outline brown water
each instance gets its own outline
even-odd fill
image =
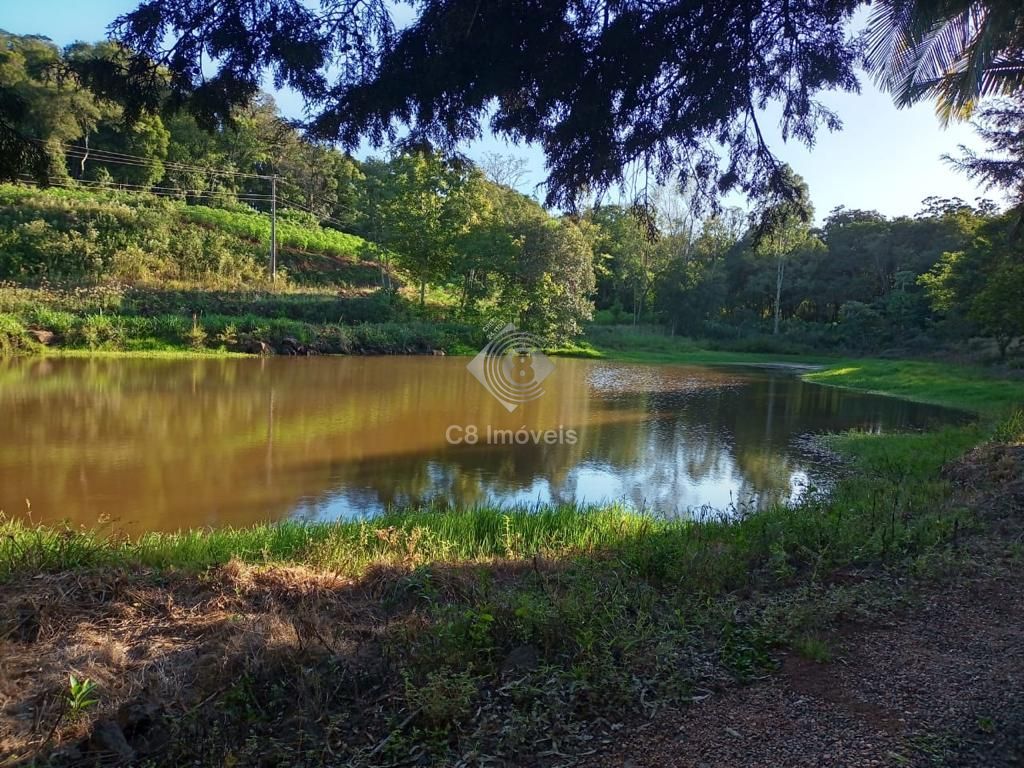
[[[721,509],[792,498],[807,485],[822,482],[825,470],[801,436],[856,427],[874,430],[916,428],[958,416],[934,407],[807,384],[787,372],[751,369],[640,365],[560,359],[544,385],[545,395],[509,413],[466,371],[466,359],[423,357],[155,360],[73,359],[10,361],[0,367],[0,509],[24,517],[29,499],[32,519],[90,525],[105,519],[124,532],[241,524],[289,518],[326,519],[372,514],[389,506],[443,499],[460,504],[621,501],[668,514],[686,514],[703,505]],[[537,444],[486,444],[487,429],[552,431]],[[481,437],[475,445],[449,443],[472,424]],[[571,429],[577,434],[574,445],[565,439]]]

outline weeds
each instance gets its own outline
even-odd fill
[[[80,680],[72,673],[69,677],[68,693],[66,697],[69,718],[74,720],[99,703],[96,683],[86,678]]]
[[[831,661],[832,657],[832,651],[827,641],[817,636],[811,635],[806,635],[798,638],[793,644],[794,650],[803,658],[822,664]]]
[[[192,349],[198,350],[203,348],[207,338],[207,333],[203,326],[198,322],[197,315],[193,314],[191,328],[185,334],[185,339]]]

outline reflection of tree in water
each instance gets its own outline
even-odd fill
[[[591,498],[604,486],[634,503],[671,509],[754,495],[763,501],[786,496],[802,460],[792,445],[797,434],[827,430],[913,426],[938,413],[936,409],[803,384],[790,376],[675,366],[636,366],[560,359],[542,397],[510,414],[465,371],[465,360],[425,358],[335,359],[298,360],[42,360],[0,364],[0,427],[8,438],[0,447],[0,508],[19,511],[28,497],[38,519],[66,518],[91,525],[101,514],[136,523],[133,530],[247,522],[299,514],[368,513],[386,506],[446,499],[465,505],[543,497],[557,502]],[[576,445],[448,445],[443,436],[451,424],[510,430],[576,429]]]

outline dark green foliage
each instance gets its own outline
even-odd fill
[[[1014,339],[1024,334],[1024,303],[1020,300],[1024,292],[1024,242],[1014,234],[1016,213],[995,219],[979,229],[977,237],[963,250],[945,253],[940,261],[919,280],[938,312],[944,313],[969,332],[974,327],[983,334],[995,339],[1000,358],[1005,358],[1008,348]]]
[[[1024,64],[1020,58],[1024,47],[1024,11],[1016,0],[950,0],[940,3],[917,0],[883,0],[875,6],[869,23],[867,63],[881,87],[893,93],[898,104],[906,106],[923,99],[934,100],[939,114],[946,120],[968,115],[983,96],[1019,94],[1024,88]]]
[[[431,0],[415,8],[415,21],[395,30],[387,3],[326,0],[317,12],[292,0],[272,0],[237,14],[220,12],[212,1],[161,0],[147,3],[114,23],[115,36],[146,59],[160,59],[170,66],[173,90],[209,121],[222,120],[229,105],[250,99],[266,68],[318,105],[310,127],[315,136],[356,148],[364,138],[378,144],[397,135],[401,123],[413,128],[408,144],[432,143],[446,148],[478,136],[486,122],[497,133],[542,144],[548,156],[548,202],[570,206],[580,192],[608,189],[634,163],[664,176],[679,168],[693,169],[691,181],[709,195],[737,187],[760,195],[784,182],[756,123],[756,107],[775,100],[783,103],[783,133],[810,142],[818,126],[836,127],[839,119],[814,97],[825,88],[857,89],[855,67],[861,44],[845,30],[857,2],[770,1],[754,5],[737,0],[711,3],[533,3]],[[715,142],[727,146],[729,157],[720,159]],[[160,58],[167,44],[174,44],[174,57]]]
[[[927,199],[923,211],[915,217],[886,218],[874,212],[837,208],[826,220],[823,227],[802,234],[776,253],[777,245],[788,238],[766,234],[757,246],[757,227],[744,231],[722,217],[708,219],[663,272],[652,290],[651,309],[640,322],[661,322],[670,333],[713,340],[716,346],[753,351],[800,351],[841,348],[858,352],[892,350],[907,354],[934,351],[938,346],[961,344],[976,330],[995,338],[998,325],[1011,330],[1012,302],[989,301],[986,306],[998,308],[1005,320],[992,319],[984,326],[972,324],[971,299],[964,297],[934,303],[929,274],[967,248],[983,230],[1004,244],[1012,228],[1008,219],[997,217],[983,200],[976,208],[959,200]],[[993,266],[991,260],[975,259],[973,271],[967,270],[961,280],[983,280]],[[598,308],[613,312],[621,293],[610,302],[599,293]],[[622,268],[614,258],[601,263],[606,275]],[[777,310],[779,343],[764,342],[764,336],[773,332]]]

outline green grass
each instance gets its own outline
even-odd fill
[[[607,356],[627,361],[656,363],[665,362],[712,363],[792,361],[806,363],[816,363],[829,360],[829,355],[811,352],[795,347],[784,339],[777,340],[770,337],[754,337],[744,346],[741,339],[728,344],[692,339],[680,336],[669,336],[659,332],[636,330],[627,327],[594,325],[587,329],[586,338],[587,343]]]
[[[803,658],[820,663],[826,663],[832,660],[832,651],[828,643],[821,638],[813,635],[805,635],[796,639],[793,645],[794,650]]]
[[[864,359],[834,363],[824,370],[805,374],[804,378],[811,382],[875,392],[913,400],[949,406],[989,416],[1001,416],[1024,404],[1024,377],[1011,377],[1001,376],[979,366],[921,361],[899,361]]]

